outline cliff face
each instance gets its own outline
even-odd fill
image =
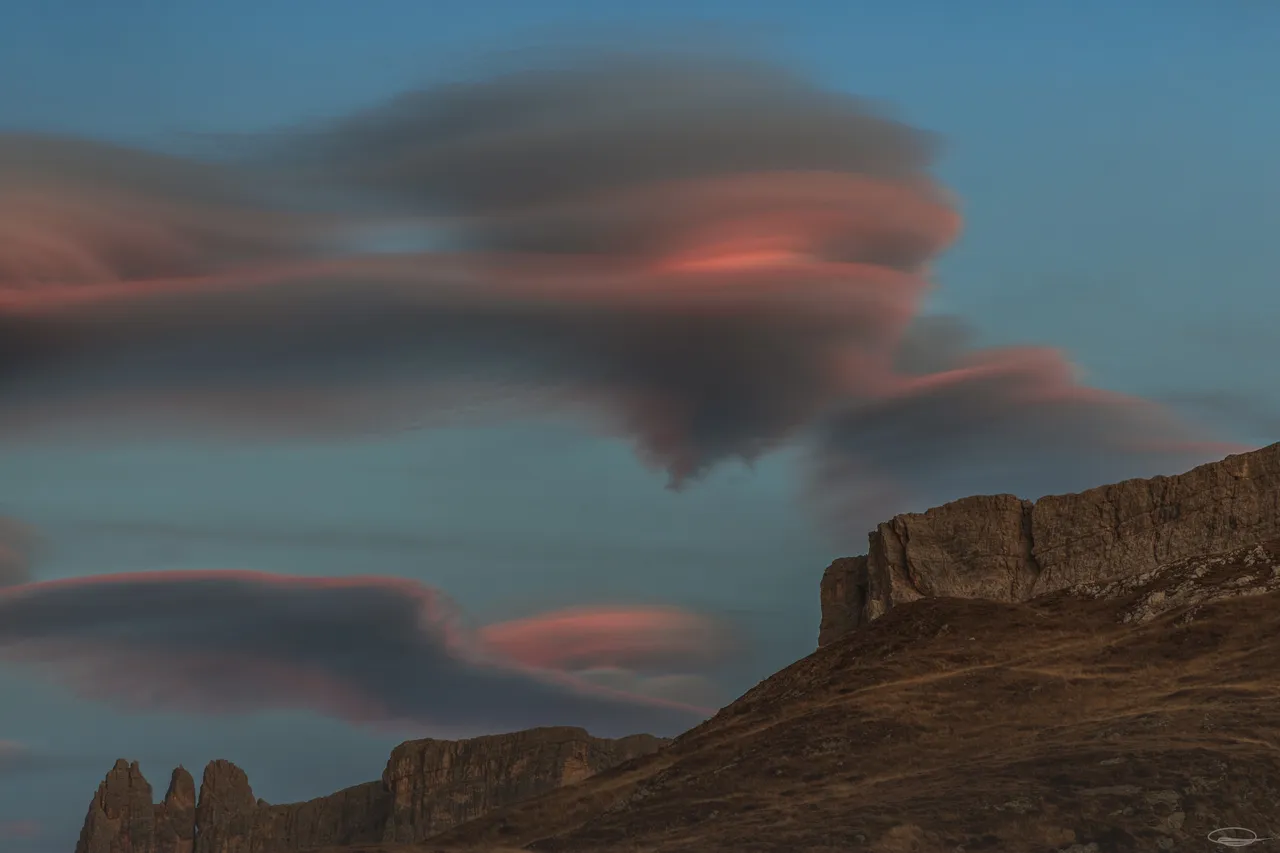
[[[1253,546],[1180,560],[1137,575],[1082,584],[1022,602],[930,597],[890,610],[884,617],[769,677],[658,755],[455,827],[422,848],[443,851],[539,850],[560,853],[743,853],[747,851],[1069,853],[1207,851],[1209,833],[1220,827],[1271,827],[1280,793],[1280,602],[1280,541],[1265,541]]]
[[[121,758],[100,785],[92,801],[75,853],[193,853],[196,797],[191,774],[181,767],[173,772],[167,793],[160,804],[153,804],[151,786],[142,775],[137,762],[129,763]]]
[[[349,788],[327,796],[299,803],[272,805],[254,799],[247,777],[242,770],[229,762],[217,761],[207,766],[196,816],[196,841],[194,853],[272,853],[328,846],[378,841],[381,837],[389,811],[390,798],[380,782],[371,782]]]
[[[834,561],[821,584],[822,622],[819,647],[878,617],[897,604],[933,595],[1016,602],[1078,584],[1141,574],[1167,563],[1209,553],[1223,552],[1280,536],[1280,443],[1253,452],[1231,456],[1176,476],[1129,480],[1071,495],[1049,496],[1034,502],[1007,495],[969,497],[920,513],[899,515],[871,532],[867,556]]]
[[[820,647],[847,633],[860,624],[868,593],[867,556],[839,558],[832,562],[823,574],[820,587],[821,615],[819,642]]]
[[[420,740],[403,743],[394,750],[381,779],[301,803],[271,805],[255,798],[245,772],[229,761],[213,761],[205,768],[197,801],[193,777],[183,768],[174,771],[168,792],[160,805],[152,802],[152,789],[135,762],[118,761],[94,795],[75,853],[283,853],[320,847],[394,840],[416,841],[497,808],[579,780],[621,762],[656,750],[667,741],[644,734],[616,740],[594,738],[580,728],[537,729],[460,741]]]
[[[664,741],[645,734],[611,741],[593,738],[580,728],[550,727],[463,741],[421,740],[404,743],[393,751],[382,781],[392,800],[391,815],[381,840],[388,842],[416,842],[492,810],[580,780],[622,762],[656,750]]]

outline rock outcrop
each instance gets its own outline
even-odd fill
[[[879,525],[870,535],[867,556],[837,560],[826,570],[821,587],[822,619],[819,647],[886,613],[894,605],[932,595],[1018,601],[1079,584],[1094,583],[1149,572],[1166,563],[1247,546],[1280,536],[1280,443],[1253,452],[1235,455],[1176,476],[1129,480],[1076,494],[1044,497],[1035,502],[1008,495],[968,497],[921,513],[903,514]]]
[[[92,801],[76,849],[76,853],[193,853],[196,799],[193,780],[189,772],[180,767],[173,771],[168,790],[162,802],[155,805],[151,786],[141,774],[138,763],[120,759],[100,785]]]
[[[549,727],[461,741],[417,740],[401,744],[392,753],[381,782],[392,798],[391,814],[382,842],[417,842],[501,806],[508,805],[578,781],[629,759],[656,751],[664,741],[645,734],[614,740],[592,738],[581,728]]]
[[[1225,599],[1262,595],[1280,591],[1280,540],[1271,540],[1254,546],[1218,554],[1188,558],[1161,566],[1153,570],[1107,582],[1095,582],[1072,585],[1061,591],[1061,595],[1090,600],[1121,601],[1120,622],[1143,625],[1169,611],[1183,610],[1178,622],[1183,625],[1194,621],[1207,604]]]
[[[854,629],[862,620],[868,591],[867,578],[867,555],[852,557],[838,558],[829,565],[822,576],[820,587],[821,615],[819,634],[819,647],[823,646]]]
[[[165,800],[154,805],[152,789],[135,762],[118,761],[94,795],[75,853],[285,853],[322,847],[388,841],[418,841],[493,809],[573,783],[614,765],[656,750],[668,741],[643,734],[615,740],[591,737],[583,728],[551,727],[457,741],[426,739],[406,742],[394,749],[381,779],[356,786],[302,803],[271,805],[255,797],[246,774],[232,762],[210,761],[203,774],[198,801],[192,775],[182,768],[174,770]]]
[[[1250,842],[1248,830],[1224,832],[1221,827],[1256,827],[1256,836],[1275,836],[1275,805],[1280,796],[1280,585],[1280,542],[1265,540],[1254,546],[1179,560],[1136,575],[1080,584],[1018,602],[930,596],[894,608],[867,626],[767,678],[661,753],[468,822],[431,839],[424,850],[691,853],[742,853],[746,851],[1068,853],[1196,851]]]
[[[254,801],[245,774],[237,767],[227,762],[214,762],[230,769],[228,776],[235,774],[236,790],[248,794],[248,798],[237,794],[232,808],[222,811],[215,817],[197,814],[197,841],[194,853],[272,853],[378,841],[382,838],[389,813],[390,798],[380,782],[371,782],[351,787],[330,795],[299,803],[271,805],[261,800]]]

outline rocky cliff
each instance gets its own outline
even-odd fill
[[[1071,586],[1142,574],[1166,563],[1250,545],[1280,536],[1280,443],[1253,452],[1235,455],[1176,476],[1129,480],[1076,494],[1044,497],[1035,502],[1007,495],[969,497],[920,513],[900,515],[880,525],[870,534],[868,555],[837,560],[826,570],[821,585],[822,618],[819,647],[886,613],[894,605],[932,595],[1017,602]]]
[[[463,741],[417,740],[401,744],[392,752],[380,786],[391,795],[391,813],[381,840],[389,842],[416,842],[489,811],[583,779],[602,770],[656,750],[664,741],[645,734],[614,740],[591,738],[581,729],[560,727],[532,729],[507,735],[483,737]]]
[[[196,804],[194,782],[189,772],[180,767],[173,771],[168,790],[161,804],[154,804],[151,786],[142,775],[137,762],[129,763],[121,758],[100,785],[93,799],[76,848],[77,853],[193,853]]]
[[[457,741],[427,739],[404,742],[393,751],[381,780],[358,785],[327,796],[300,803],[271,805],[255,797],[245,772],[229,761],[213,761],[205,768],[197,800],[193,777],[181,767],[174,771],[165,800],[155,805],[151,788],[135,762],[117,761],[92,800],[75,853],[285,853],[319,847],[383,841],[416,841],[497,808],[579,780],[617,764],[657,750],[666,740],[644,735],[612,740],[591,737],[585,730],[569,727],[551,727]]]
[[[560,853],[745,853],[750,850],[825,853],[1140,853],[1220,850],[1252,843],[1245,831],[1209,834],[1220,827],[1251,827],[1262,837],[1276,835],[1276,806],[1280,795],[1280,569],[1280,541],[1273,540],[1219,554],[1197,556],[1110,581],[1079,584],[1022,602],[928,596],[895,608],[839,643],[830,644],[766,679],[660,753],[463,824],[431,840],[430,851],[539,850]]]

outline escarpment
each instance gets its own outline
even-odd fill
[[[643,734],[614,740],[593,737],[578,727],[548,727],[458,741],[427,739],[405,742],[393,750],[382,778],[304,802],[276,805],[255,798],[246,773],[230,761],[217,760],[206,765],[197,799],[193,777],[181,767],[174,771],[165,799],[157,805],[137,762],[118,761],[102,782],[91,803],[75,853],[287,853],[321,847],[389,841],[417,841],[498,808],[580,780],[619,763],[655,751],[668,741]]]
[[[898,604],[933,595],[1017,602],[1075,585],[1141,574],[1170,562],[1244,547],[1280,536],[1280,442],[1252,452],[1230,456],[1179,475],[1129,480],[1067,495],[1046,496],[1034,502],[1009,495],[967,497],[921,513],[901,514],[871,531],[866,556],[835,560],[824,574],[821,586],[822,622],[818,638],[820,647],[879,617]]]

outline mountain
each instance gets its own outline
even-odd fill
[[[571,786],[460,825],[417,850],[517,848],[562,853],[796,853],[1007,851],[1014,853],[1125,853],[1212,849],[1205,836],[1217,827],[1245,826],[1266,837],[1280,831],[1280,541],[1181,561],[1136,576],[1083,584],[1023,602],[931,597],[903,604],[776,674],[661,751]]]
[[[272,805],[255,798],[245,772],[231,762],[216,760],[205,767],[198,799],[192,775],[181,767],[173,772],[168,792],[160,804],[153,804],[152,789],[137,764],[120,759],[101,784],[91,803],[75,853],[284,853],[325,845],[380,841],[415,842],[499,807],[585,778],[605,768],[658,749],[666,741],[645,734],[614,740],[595,738],[580,728],[552,727],[457,741],[426,739],[405,742],[393,750],[381,779],[302,803]]]
[[[1280,536],[1280,443],[1256,451],[1232,456],[1176,476],[1130,480],[1069,495],[1049,496],[1033,502],[1008,495],[968,497],[922,513],[902,514],[880,525],[870,534],[868,555],[835,560],[823,576],[821,587],[822,616],[820,646],[882,615],[895,605],[929,596],[949,596],[1018,602],[1079,583],[1146,571],[1176,560],[1229,550]]]
[[[507,788],[500,798],[479,791],[490,783],[473,775],[469,808],[446,814],[450,781],[410,768],[422,798],[441,805],[401,810],[415,831],[399,836],[390,817],[377,838],[355,832],[362,819],[337,820],[329,834],[289,835],[291,846],[211,847],[206,853],[285,853],[313,844],[327,853],[407,853],[532,850],[565,853],[794,853],[1014,851],[1018,853],[1118,853],[1212,849],[1206,835],[1219,827],[1249,827],[1264,837],[1280,832],[1280,444],[1173,476],[1134,481],[1031,502],[1008,496],[976,497],[888,521],[871,533],[868,555],[835,561],[822,580],[823,626],[817,651],[770,677],[702,724],[665,745],[652,744],[573,784]],[[145,813],[130,781],[137,825],[168,839],[173,817],[190,810],[185,790]],[[370,802],[387,803],[391,765],[383,781],[363,788]],[[188,853],[189,848],[134,846],[132,853]]]

